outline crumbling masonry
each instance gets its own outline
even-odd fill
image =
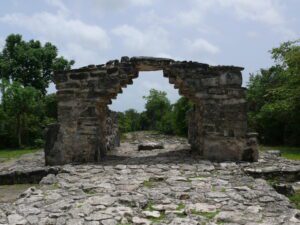
[[[247,133],[245,90],[242,86],[242,72],[243,68],[231,66],[211,66],[197,62],[177,61],[163,58],[141,57],[122,57],[121,60],[112,60],[103,65],[93,65],[68,71],[57,72],[54,77],[57,89],[58,105],[58,124],[50,125],[46,137],[45,156],[47,165],[54,165],[72,163],[97,162],[103,159],[109,150],[119,144],[117,122],[116,115],[108,109],[108,105],[128,85],[133,83],[133,79],[138,77],[140,71],[150,71],[163,70],[163,74],[175,88],[179,89],[179,93],[194,103],[194,109],[189,114],[189,140],[192,150],[199,153],[205,159],[221,161],[256,161],[258,157],[256,138]]]

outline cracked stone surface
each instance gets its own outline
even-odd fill
[[[197,225],[208,224],[212,225],[221,224],[243,224],[247,225],[260,224],[270,225],[289,224],[299,224],[300,211],[296,210],[286,197],[276,192],[264,179],[251,177],[248,173],[250,169],[262,171],[270,166],[274,167],[275,171],[287,169],[299,169],[299,163],[268,155],[262,154],[262,158],[256,163],[215,163],[201,159],[196,155],[190,155],[186,139],[173,137],[169,137],[141,132],[129,135],[126,142],[122,143],[120,147],[111,152],[106,161],[98,164],[74,165],[65,165],[60,167],[57,175],[50,174],[41,181],[40,185],[34,185],[21,194],[17,200],[0,203],[0,224],[42,224],[99,225],[136,224],[176,224]],[[137,151],[137,145],[141,139],[151,141],[161,141],[166,148],[149,151]],[[44,156],[40,153],[32,154],[32,170],[35,166],[44,167],[37,162]],[[2,173],[22,168],[22,157],[15,166],[12,162],[10,167],[6,166]],[[30,169],[30,161],[25,161],[27,165],[26,169]],[[4,166],[0,165],[1,172]]]

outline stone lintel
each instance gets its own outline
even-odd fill
[[[130,58],[130,62],[140,71],[153,71],[162,70],[166,67],[170,65],[174,60],[166,58],[161,58],[151,57],[141,56],[139,57],[134,57]]]

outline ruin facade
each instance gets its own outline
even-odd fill
[[[186,97],[194,104],[194,108],[189,114],[189,141],[192,151],[202,155],[204,159],[220,161],[257,161],[258,153],[255,135],[247,133],[247,106],[245,98],[246,89],[242,87],[242,68],[233,66],[212,66],[202,63],[187,61],[175,61],[171,59],[147,57],[122,57],[121,60],[113,60],[101,65],[92,65],[78,69],[55,72],[54,79],[57,88],[58,110],[58,123],[49,126],[46,136],[45,157],[47,165],[56,165],[72,163],[98,162],[105,158],[107,151],[119,145],[118,128],[116,114],[108,109],[108,106],[126,86],[132,84],[134,79],[138,77],[140,71],[151,71],[162,70],[164,75],[174,87],[179,90],[179,94]]]

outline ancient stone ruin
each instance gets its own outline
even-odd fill
[[[45,156],[47,165],[55,165],[73,163],[98,162],[104,158],[107,152],[119,144],[118,130],[116,114],[108,109],[108,105],[128,85],[133,83],[133,79],[137,78],[140,71],[150,71],[163,70],[163,74],[175,88],[179,90],[180,95],[184,96],[194,103],[194,109],[189,114],[189,142],[193,151],[198,153],[206,159],[220,161],[257,161],[258,155],[256,139],[255,135],[247,134],[245,88],[241,87],[242,81],[241,67],[227,66],[211,66],[197,62],[175,61],[171,59],[146,57],[123,57],[119,60],[113,60],[101,65],[93,65],[68,71],[56,72],[54,78],[57,90],[58,104],[58,123],[50,126],[46,136]]]

